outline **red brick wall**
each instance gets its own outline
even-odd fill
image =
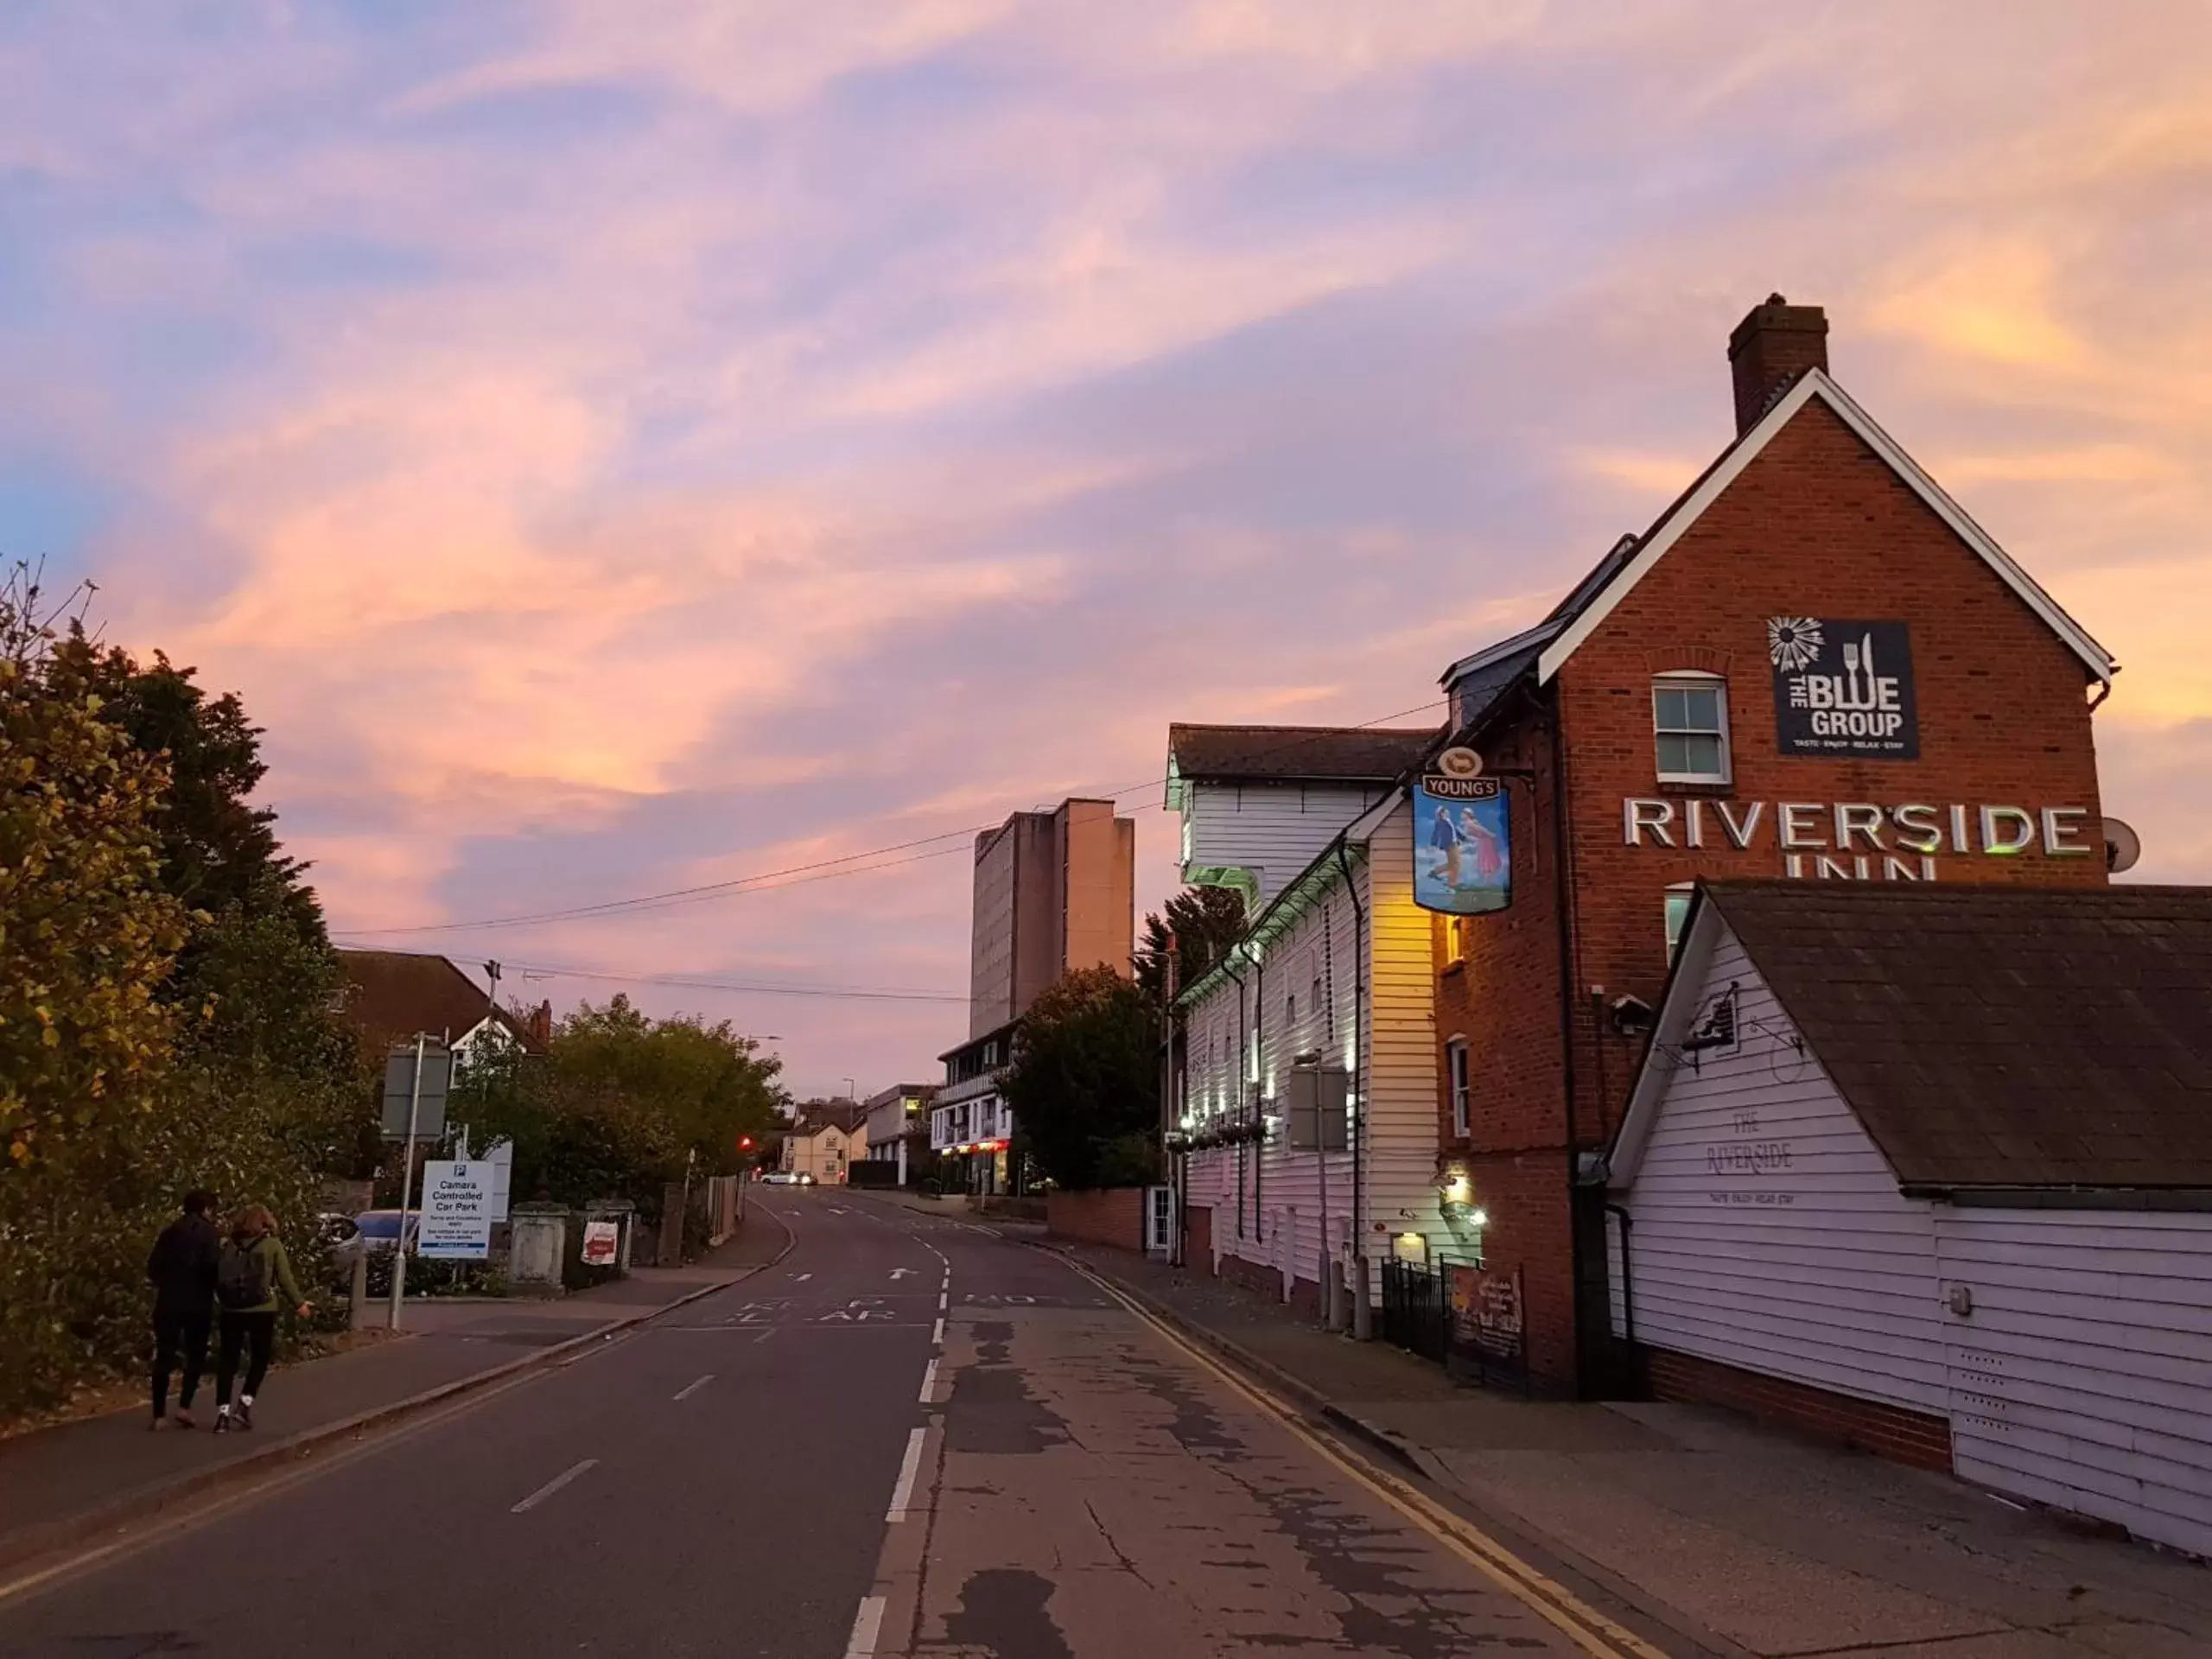
[[[1219,1258],[1218,1276],[1225,1281],[1276,1302],[1283,1300],[1282,1274],[1276,1268],[1250,1262],[1232,1254],[1224,1254]]]
[[[1624,1106],[1643,1041],[1615,1033],[1590,994],[1593,985],[1657,1006],[1665,987],[1665,889],[1690,879],[1782,876],[1777,802],[2082,806],[2079,840],[2095,848],[2100,804],[2085,673],[2078,659],[1910,490],[1817,400],[1775,438],[1568,660],[1552,687],[1505,721],[1482,744],[1490,770],[1506,776],[1514,841],[1515,898],[1507,912],[1465,923],[1465,961],[1448,967],[1443,921],[1438,921],[1438,1156],[1468,1166],[1474,1199],[1489,1215],[1484,1256],[1492,1268],[1523,1268],[1532,1370],[1551,1384],[1573,1384],[1581,1363],[1574,1329],[1566,1095],[1561,1053],[1555,781],[1565,795],[1573,918],[1573,1141],[1586,1151],[1606,1146]],[[1827,760],[1778,753],[1764,623],[1781,613],[1904,620],[1910,630],[1921,747],[1916,761]],[[1733,782],[1726,789],[1657,785],[1651,727],[1651,677],[1680,668],[1727,677]],[[1681,815],[1692,797],[1769,804],[1748,849],[1735,850],[1707,807],[1704,848],[1624,845],[1623,798],[1669,798]],[[1959,854],[1937,855],[1937,880],[2098,885],[2106,880],[2102,858]],[[1475,1134],[1453,1139],[1443,1046],[1456,1034],[1469,1039]],[[1567,775],[1555,780],[1550,721],[1562,729]]]
[[[1142,1208],[1144,1188],[1131,1187],[1082,1192],[1053,1191],[1046,1198],[1046,1225],[1050,1235],[1081,1240],[1136,1252],[1142,1250]]]
[[[1653,1399],[1718,1405],[1861,1448],[1900,1463],[1948,1473],[1953,1468],[1949,1425],[1944,1419],[1825,1390],[1669,1351],[1647,1348],[1639,1350]]]

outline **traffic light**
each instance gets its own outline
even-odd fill
[[[738,1146],[741,1151],[749,1151],[753,1149],[754,1144],[753,1138],[749,1135],[742,1135],[739,1139]]]

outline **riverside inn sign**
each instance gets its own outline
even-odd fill
[[[1622,836],[1626,846],[1745,851],[1770,847],[1782,855],[1786,876],[1834,879],[1932,880],[1937,879],[1937,855],[2008,857],[2039,851],[2050,857],[2088,857],[2103,850],[2087,808],[1914,804],[1736,802],[1694,797],[1679,799],[1624,798],[1622,804]]]

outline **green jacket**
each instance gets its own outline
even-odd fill
[[[264,1280],[271,1288],[264,1302],[250,1307],[225,1310],[238,1313],[276,1313],[281,1307],[296,1307],[305,1300],[294,1277],[284,1246],[273,1233],[261,1236],[247,1248],[261,1262]],[[284,1300],[280,1303],[276,1292],[281,1287]]]

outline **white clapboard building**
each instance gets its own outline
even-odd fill
[[[2212,1554],[2212,890],[2142,887],[2075,889],[1777,882],[1714,885],[1700,890],[1657,1027],[1610,1160],[1614,1330],[1631,1342],[1656,1396],[1728,1402],[2197,1554]]]

